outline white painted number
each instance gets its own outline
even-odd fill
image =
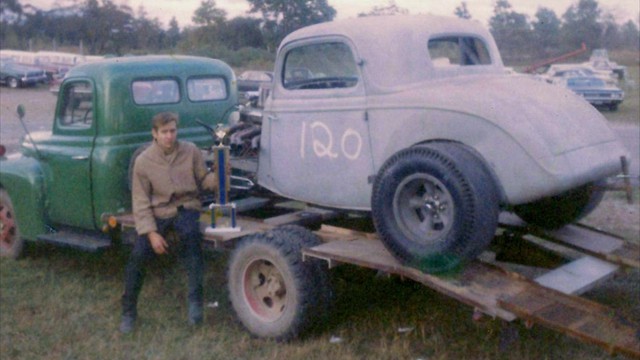
[[[309,125],[312,148],[315,155],[320,158],[327,157],[334,159],[340,155],[334,149],[333,131],[323,122],[315,121]],[[343,156],[350,160],[355,160],[359,158],[362,148],[362,138],[359,132],[351,128],[347,128],[342,135],[340,141],[340,151]],[[306,122],[303,122],[301,132],[301,144],[300,151],[301,159],[305,157],[306,148],[307,126]]]

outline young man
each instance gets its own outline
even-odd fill
[[[132,197],[133,213],[138,235],[125,272],[125,289],[122,299],[122,317],[120,327],[121,333],[129,333],[134,329],[137,313],[137,301],[143,282],[146,261],[174,250],[179,253],[188,273],[188,320],[190,324],[197,325],[203,322],[203,266],[202,239],[199,226],[201,204],[198,193],[203,190],[215,190],[216,179],[214,173],[208,173],[200,150],[192,143],[177,140],[178,115],[174,113],[164,112],[154,116],[152,120],[153,143],[135,159],[132,181]],[[167,233],[173,230],[177,235],[180,241],[171,247],[166,239]]]

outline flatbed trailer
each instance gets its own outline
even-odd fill
[[[509,213],[502,214],[496,238],[522,241],[566,259],[561,265],[551,269],[502,261],[491,252],[485,252],[478,259],[468,263],[459,272],[445,276],[432,275],[402,264],[392,256],[375,234],[326,224],[330,220],[340,216],[338,212],[296,204],[296,210],[283,211],[291,202],[275,204],[273,199],[248,198],[238,201],[240,231],[214,234],[204,231],[211,215],[205,210],[201,219],[204,241],[213,247],[233,249],[245,238],[265,233],[279,234],[274,229],[292,224],[314,227],[313,233],[323,241],[315,246],[301,245],[299,254],[304,262],[317,261],[327,262],[324,270],[343,264],[351,264],[411,279],[473,308],[473,318],[487,316],[511,322],[520,319],[529,327],[537,324],[601,347],[612,354],[622,354],[632,358],[640,358],[640,326],[622,317],[615,309],[584,298],[580,295],[610,279],[619,271],[626,268],[640,268],[640,247],[612,234],[582,225],[570,225],[555,231],[548,231],[528,226]],[[282,211],[276,216],[261,218],[241,215],[245,211],[258,208],[278,208]],[[134,227],[131,215],[115,217],[123,229]],[[266,314],[265,319],[269,320],[272,315]],[[296,237],[301,233],[294,231]]]

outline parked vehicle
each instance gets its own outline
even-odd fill
[[[121,213],[130,210],[131,204],[128,175],[130,160],[137,148],[151,141],[150,118],[159,111],[173,111],[179,114],[182,137],[203,146],[211,141],[208,132],[195,121],[199,120],[213,126],[226,120],[236,106],[237,100],[236,90],[232,87],[233,71],[223,62],[211,59],[181,56],[142,56],[106,60],[79,65],[71,69],[60,86],[56,110],[52,115],[52,131],[34,133],[24,138],[19,156],[0,159],[0,199],[8,201],[15,210],[15,223],[1,224],[5,230],[0,239],[0,256],[19,256],[23,241],[48,241],[60,244],[73,244],[78,234],[93,234],[93,239],[88,235],[74,246],[90,250],[110,244],[101,233],[103,215]]]
[[[548,70],[544,73],[540,75],[545,78],[548,83],[555,83],[562,82],[564,79],[572,77],[596,77],[601,79],[610,85],[617,85],[618,79],[611,71],[605,70],[597,70],[590,66],[577,64],[555,64],[550,66]]]
[[[2,58],[0,61],[0,83],[12,88],[31,86],[47,82],[47,77],[44,70],[15,63],[10,59]]]
[[[261,85],[268,84],[272,83],[273,77],[273,73],[268,71],[262,71],[251,70],[245,71],[237,78],[237,86],[239,92],[253,92],[258,91]]]
[[[591,104],[595,106],[601,106],[606,107],[612,111],[616,111],[618,107],[624,100],[624,91],[614,85],[609,84],[600,78],[591,76],[577,76],[563,79],[560,83],[564,85],[575,93],[583,98]]]
[[[508,75],[491,34],[475,22],[428,16],[363,18],[310,26],[290,34],[279,46],[270,96],[265,99],[261,130],[252,141],[231,139],[242,154],[257,154],[257,183],[282,196],[330,208],[371,212],[376,228],[387,248],[406,265],[447,257],[459,261],[476,257],[493,238],[500,210],[512,209],[531,224],[553,228],[575,221],[595,207],[602,194],[595,185],[620,171],[620,157],[627,154],[601,114],[568,90],[527,77]],[[245,150],[259,142],[259,149]]]

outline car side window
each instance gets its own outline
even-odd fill
[[[483,65],[487,65],[491,64],[491,58],[484,42],[478,38],[467,36],[449,36],[430,39],[428,43],[428,52],[434,67],[464,66]]]
[[[227,98],[227,90],[225,80],[219,77],[204,77],[200,78],[192,78],[187,80],[187,92],[189,100],[194,101],[208,101],[223,100]]]
[[[286,54],[282,81],[285,88],[292,90],[349,88],[356,86],[358,82],[358,75],[357,66],[352,51],[347,44],[339,42],[303,45],[292,49]]]
[[[132,82],[132,93],[134,102],[138,105],[166,104],[177,103],[180,101],[180,93],[178,83],[176,79],[147,79],[143,80],[137,80]]]
[[[58,118],[61,126],[84,129],[91,127],[94,115],[93,102],[94,95],[91,83],[87,81],[78,81],[65,85],[63,92],[62,106]]]

